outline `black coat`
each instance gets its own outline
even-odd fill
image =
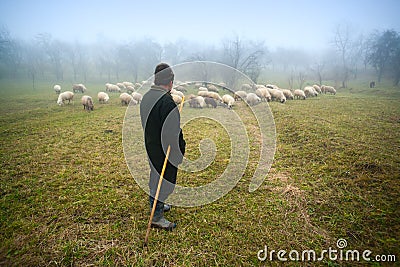
[[[161,172],[168,146],[169,144],[171,147],[169,158],[164,178],[172,183],[176,184],[176,174],[178,165],[182,162],[186,144],[180,126],[180,114],[177,106],[168,92],[162,88],[153,85],[150,90],[144,94],[140,107],[140,113],[142,125],[144,132],[145,145],[149,160],[156,170],[161,174]]]

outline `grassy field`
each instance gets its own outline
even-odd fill
[[[120,105],[116,94],[111,96],[110,103],[102,105],[95,103],[95,110],[89,113],[84,111],[77,96],[74,104],[58,107],[51,84],[42,83],[33,91],[29,83],[2,82],[0,104],[1,166],[0,201],[0,266],[259,266],[282,265],[278,260],[260,262],[256,253],[267,245],[269,250],[315,250],[319,252],[330,247],[336,249],[336,241],[343,237],[348,243],[346,249],[371,250],[374,254],[396,255],[400,261],[400,89],[387,86],[370,89],[363,82],[351,84],[351,89],[339,90],[337,95],[324,95],[313,99],[289,101],[285,104],[269,103],[276,123],[277,145],[274,163],[264,182],[256,192],[248,193],[248,187],[258,159],[256,131],[250,137],[251,147],[249,164],[241,180],[231,192],[214,203],[200,207],[186,208],[175,207],[166,217],[178,223],[177,231],[169,232],[152,229],[148,248],[142,248],[149,214],[147,196],[131,176],[125,161],[122,144],[122,125],[126,107]],[[210,181],[225,168],[230,151],[228,137],[222,128],[210,121],[199,120],[185,124],[184,131],[188,144],[187,157],[194,160],[199,156],[198,141],[207,136],[214,135],[219,153],[210,168],[199,174],[179,173],[180,184],[196,186]],[[290,266],[326,265],[331,266],[391,266],[395,263],[373,263],[332,260],[326,257],[321,262],[289,262]],[[87,84],[90,95],[95,96],[104,85]],[[249,114],[245,126],[251,130],[255,123]],[[202,112],[186,106],[183,112]],[[245,108],[241,104],[233,108],[240,113]]]

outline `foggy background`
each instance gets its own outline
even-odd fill
[[[389,79],[398,84],[398,60],[400,20],[398,16],[400,2],[395,0],[367,1],[240,1],[133,1],[55,1],[1,0],[0,5],[0,79],[30,79],[33,87],[36,80],[55,82],[115,82],[124,80],[136,82],[146,79],[151,75],[155,65],[161,61],[173,64],[195,60],[206,60],[220,62],[241,70],[256,82],[271,82],[284,81],[284,85],[293,88],[301,88],[306,80],[312,80],[316,82],[331,81],[332,85],[346,87],[348,81],[362,75],[377,79]],[[378,49],[391,45],[387,55]]]

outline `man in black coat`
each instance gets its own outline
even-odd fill
[[[145,145],[150,165],[150,179],[149,184],[150,194],[149,199],[151,212],[158,184],[166,154],[168,146],[170,146],[170,155],[166,167],[161,188],[151,226],[171,230],[176,227],[176,223],[170,222],[164,218],[164,211],[168,211],[170,207],[164,203],[167,197],[173,192],[176,182],[178,166],[182,161],[186,145],[180,125],[180,115],[179,110],[172,98],[170,92],[173,86],[174,74],[170,66],[163,62],[156,66],[155,73],[154,84],[147,93],[144,94],[140,107],[140,111],[141,121],[144,132]]]

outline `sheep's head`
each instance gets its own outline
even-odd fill
[[[88,110],[92,110],[93,112],[94,108],[94,105],[92,99],[88,99],[87,104]]]

